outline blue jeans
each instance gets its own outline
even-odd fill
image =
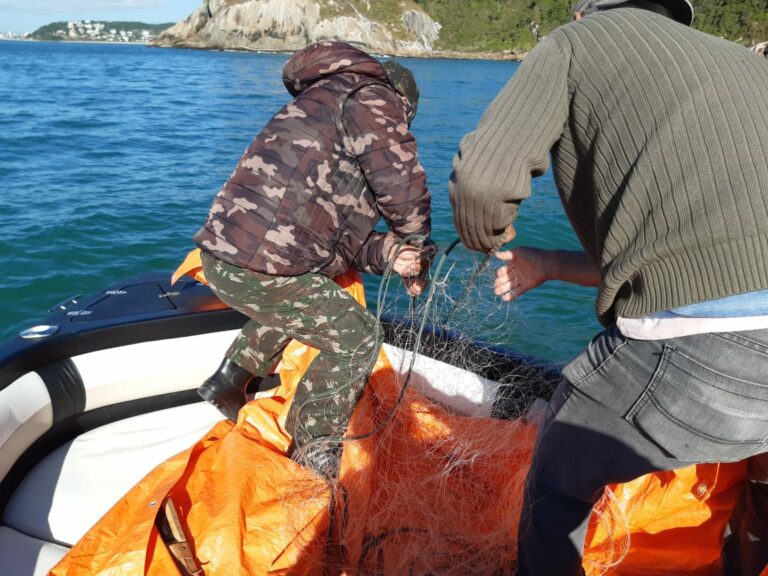
[[[566,576],[579,574],[584,541],[591,511],[607,484],[626,482],[653,471],[670,470],[704,462],[733,462],[768,450],[768,330],[746,332],[697,335],[660,341],[627,340],[614,326],[596,337],[582,354],[563,369],[563,378],[550,404],[540,430],[527,484],[519,531],[518,575]]]

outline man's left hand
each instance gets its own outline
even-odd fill
[[[426,286],[426,274],[430,266],[434,249],[433,245],[426,245],[420,248],[408,245],[404,245],[399,248],[393,267],[394,272],[401,276],[407,291],[411,296],[417,296],[421,294]]]
[[[426,287],[427,283],[426,279],[423,275],[421,276],[402,277],[403,283],[405,287],[408,294],[413,297],[421,295]]]

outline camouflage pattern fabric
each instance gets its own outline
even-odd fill
[[[383,67],[391,84],[397,92],[408,99],[411,109],[407,116],[409,121],[415,117],[417,111],[419,98],[419,90],[412,72],[395,61],[389,60],[382,64]]]
[[[230,265],[202,252],[202,263],[206,278],[215,294],[224,302],[250,318],[225,354],[229,359],[257,376],[265,376],[291,338],[321,350],[300,382],[287,419],[287,428],[294,438],[294,447],[299,448],[314,439],[342,434],[364,387],[381,345],[381,329],[372,315],[329,278],[318,274],[308,274],[288,277],[267,275]]]
[[[226,263],[266,274],[290,276],[316,272],[331,278],[353,265],[364,272],[383,273],[396,240],[413,234],[430,236],[430,197],[414,139],[407,126],[410,107],[393,88],[381,64],[366,53],[341,42],[321,42],[297,52],[284,66],[284,83],[295,98],[274,116],[244,153],[235,170],[214,199],[206,223],[194,238],[197,245]],[[374,232],[374,226],[383,216],[390,232]]]

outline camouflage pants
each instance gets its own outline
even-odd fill
[[[257,376],[264,376],[278,359],[289,340],[295,339],[320,351],[301,380],[287,418],[287,429],[293,435],[295,448],[301,447],[314,439],[343,434],[353,410],[363,390],[381,344],[381,329],[372,315],[329,278],[316,274],[307,274],[291,277],[265,275],[227,264],[203,252],[202,261],[206,278],[215,294],[225,303],[250,318],[225,354],[231,361]]]

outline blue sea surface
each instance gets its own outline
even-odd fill
[[[153,270],[170,274],[192,247],[191,237],[204,221],[210,202],[256,133],[289,98],[280,78],[287,55],[163,49],[121,45],[0,41],[0,284],[0,339],[5,339],[45,315],[47,309],[71,295],[96,291],[111,282]],[[546,285],[507,305],[493,295],[491,281],[497,262],[477,278],[471,290],[464,289],[481,257],[459,246],[446,260],[433,314],[439,322],[439,312],[450,318],[452,327],[480,339],[563,363],[577,353],[599,327],[594,317],[594,290],[554,282]],[[474,128],[489,102],[514,73],[518,65],[509,61],[403,60],[415,73],[421,92],[420,111],[412,126],[433,197],[433,238],[443,250],[456,238],[447,191],[452,159],[462,135]],[[562,211],[550,173],[534,181],[532,198],[524,203],[517,225],[518,237],[513,244],[576,249],[579,245]],[[392,283],[381,306],[389,313],[408,310],[400,284]],[[376,305],[380,278],[365,276],[369,305]]]

